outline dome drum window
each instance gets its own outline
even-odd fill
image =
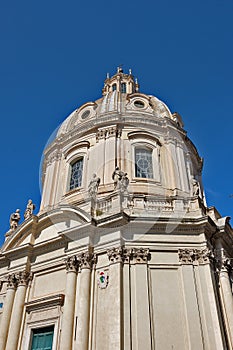
[[[144,148],[136,148],[135,151],[135,176],[138,177],[143,178],[147,178],[152,179],[153,177],[153,171],[152,154],[152,150]]]
[[[72,190],[76,188],[81,187],[82,183],[83,167],[83,158],[84,157],[80,158],[71,165],[71,171],[70,180],[69,189]]]

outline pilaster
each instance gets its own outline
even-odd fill
[[[1,318],[0,329],[0,350],[4,350],[5,348],[9,327],[11,316],[15,295],[17,284],[17,280],[15,276],[15,274],[9,274],[8,276],[8,280],[6,297],[4,303],[3,313]]]
[[[31,280],[32,276],[28,271],[22,271],[15,274],[15,277],[17,281],[17,288],[14,300],[13,308],[12,312],[10,325],[9,330],[6,347],[6,350],[16,350],[18,345],[21,325],[25,301],[26,292],[28,283]]]
[[[78,262],[76,256],[72,256],[65,259],[66,271],[66,285],[65,298],[63,315],[62,320],[60,350],[72,350],[73,334],[74,317],[75,303],[76,288],[77,278],[77,274]]]
[[[78,284],[79,284],[78,288],[78,292],[77,321],[77,325],[76,340],[77,348],[80,350],[88,350],[89,334],[90,307],[91,280],[91,272],[93,267],[96,263],[96,256],[89,252],[84,252],[77,256],[77,260],[79,264],[79,271]]]

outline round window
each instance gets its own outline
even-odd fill
[[[144,108],[145,106],[144,102],[140,101],[141,100],[137,100],[134,102],[134,106],[138,108]]]
[[[86,119],[90,114],[90,110],[86,110],[86,112],[85,110],[81,116],[82,119]]]

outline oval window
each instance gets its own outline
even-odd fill
[[[86,110],[86,112],[85,110],[81,116],[82,119],[86,119],[90,114],[90,110]]]
[[[140,101],[141,100],[137,100],[134,102],[134,106],[138,108],[144,108],[145,106],[144,102]]]

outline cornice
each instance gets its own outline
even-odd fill
[[[27,313],[31,313],[30,312],[42,309],[46,309],[53,306],[62,306],[64,303],[64,294],[56,294],[58,295],[54,295],[46,297],[45,297],[30,301],[25,303],[26,311]]]

